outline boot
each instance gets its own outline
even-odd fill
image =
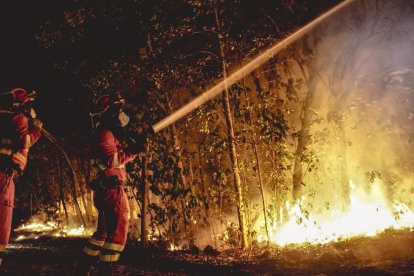
[[[5,259],[0,256],[0,275],[6,274],[5,265],[4,266],[5,262]]]
[[[4,252],[1,252],[0,255],[0,274],[1,276],[4,270]]]
[[[93,264],[97,262],[98,257],[94,257],[83,254],[81,258],[78,260],[77,265],[75,272],[75,275],[78,276],[89,276],[90,274],[90,270]]]
[[[114,274],[114,266],[113,262],[101,262],[103,261],[99,262],[98,273],[99,276],[113,276]]]

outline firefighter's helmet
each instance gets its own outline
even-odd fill
[[[109,118],[115,117],[117,118],[121,111],[125,103],[125,99],[124,99],[118,95],[114,96],[108,95],[103,95],[98,98],[94,103],[93,110],[90,114],[93,127],[97,127],[102,119],[106,117]]]
[[[36,93],[35,91],[29,92],[26,90],[20,87],[18,87],[13,89],[9,92],[12,94],[13,100],[13,107],[16,108],[23,106],[35,100]]]
[[[36,93],[37,92],[33,91],[30,92],[23,88],[19,87],[15,87],[9,91],[2,93],[1,94],[7,98],[10,103],[10,107],[14,108],[14,109],[23,107],[32,102],[35,100]]]

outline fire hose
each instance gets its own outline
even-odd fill
[[[63,149],[57,140],[52,134],[42,127],[40,130],[42,134],[43,135],[51,142],[57,146],[58,148]],[[11,115],[15,114],[15,112],[7,110],[2,110],[1,108],[0,113],[1,114],[7,114]]]
[[[256,69],[284,49],[296,41],[315,27],[325,20],[348,6],[357,0],[345,0],[312,21],[287,37],[276,43],[268,49],[260,54],[252,60],[229,75],[214,86],[201,94],[171,114],[152,126],[155,133],[156,133],[169,126],[188,114],[205,103],[218,95],[228,87],[232,85]]]
[[[77,195],[76,194],[76,188],[77,184],[75,171],[66,152],[63,147],[57,139],[48,131],[42,127],[40,130],[41,134],[55,146],[59,149],[65,158],[66,161],[72,173],[72,175],[75,187],[74,187],[72,192],[74,197],[75,204],[79,212],[83,225],[86,227],[86,224],[79,206],[76,200]],[[12,111],[0,109],[0,114],[7,114],[12,115],[16,113]]]

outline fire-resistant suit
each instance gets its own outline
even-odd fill
[[[94,189],[94,203],[98,211],[98,223],[96,231],[89,240],[83,251],[87,255],[92,257],[99,256],[100,262],[111,263],[118,261],[120,254],[124,249],[127,237],[129,223],[127,198],[124,189],[124,183],[127,179],[125,165],[134,159],[136,155],[126,151],[112,131],[108,129],[102,128],[99,134],[99,142],[98,157],[95,166],[101,167],[101,174],[97,179],[98,183]]]
[[[17,114],[1,114],[0,117],[0,263],[1,261],[1,254],[4,252],[9,240],[11,229],[12,215],[14,204],[14,195],[15,191],[14,178],[23,171],[26,167],[29,149],[38,140],[41,135],[41,129],[35,126],[29,122],[29,118],[22,112]]]

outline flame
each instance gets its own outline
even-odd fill
[[[69,227],[65,225],[62,230],[54,235],[55,236],[59,237],[62,236],[78,237],[89,236],[93,233],[93,230],[89,229],[85,229],[84,225],[82,225],[79,227]]]
[[[301,206],[306,206],[306,197],[303,197],[292,206],[287,202],[286,205],[288,212],[288,221],[284,223],[273,223],[269,236],[272,243],[283,246],[289,244],[305,243],[318,244],[322,244],[343,239],[359,236],[374,236],[387,229],[397,229],[414,227],[414,213],[403,203],[398,202],[390,204],[387,199],[379,181],[375,181],[369,191],[359,187],[350,180],[350,206],[346,211],[334,210],[323,216],[309,214],[302,209]],[[262,234],[258,236],[259,242],[267,241],[266,235]],[[261,225],[265,224],[262,220]]]
[[[75,226],[61,225],[57,222],[53,221],[44,222],[34,219],[26,224],[22,225],[13,231],[18,232],[24,232],[21,234],[14,240],[19,241],[29,239],[37,239],[41,236],[66,237],[77,237],[90,236],[93,232],[93,230],[89,228],[85,228],[84,225],[79,226]]]
[[[15,240],[16,241],[20,241],[25,239],[27,237],[23,235],[19,235]]]
[[[17,228],[18,229],[14,230],[18,232],[21,231],[41,232],[54,230],[56,229],[58,224],[55,222],[49,222],[33,221],[27,224],[24,224]]]
[[[176,244],[171,243],[169,249],[170,251],[174,251],[179,250],[178,246],[174,245]]]

